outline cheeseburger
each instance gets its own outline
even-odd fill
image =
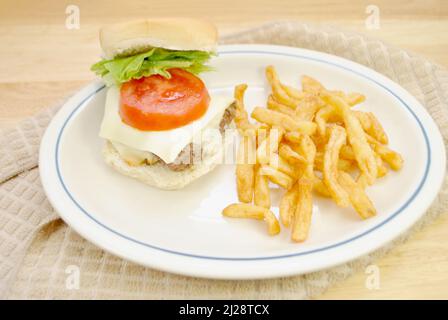
[[[164,189],[179,189],[213,169],[222,157],[223,133],[231,124],[234,117],[235,109],[232,99],[210,93],[200,77],[201,73],[212,69],[206,64],[214,54],[217,46],[217,30],[211,23],[194,19],[165,18],[143,20],[107,26],[100,30],[100,43],[105,57],[90,69],[103,78],[107,86],[105,109],[99,135],[106,140],[103,155],[106,163],[119,172],[153,186]]]

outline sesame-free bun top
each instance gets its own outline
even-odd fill
[[[174,50],[186,50],[215,51],[217,44],[217,31],[215,26],[207,21],[189,18],[156,18],[152,19],[138,20],[106,26],[100,29],[100,43],[106,58],[111,59],[120,56],[130,55],[146,51],[153,47],[157,47]]]

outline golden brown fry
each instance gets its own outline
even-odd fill
[[[278,151],[280,156],[290,163],[293,164],[297,165],[306,164],[307,162],[306,158],[292,149],[290,145],[283,143],[280,146]]]
[[[245,135],[241,139],[238,151],[237,160],[236,170],[237,190],[239,201],[242,202],[250,203],[252,200],[254,184],[254,173],[255,155],[254,157],[255,149],[254,144],[253,137]]]
[[[315,169],[319,171],[323,171],[324,153],[325,152],[319,151],[317,152],[316,153],[315,159],[314,161],[314,165]]]
[[[356,105],[365,101],[365,96],[361,94],[357,93],[349,93],[348,95],[346,94],[342,91],[332,90],[327,91],[345,100],[346,103],[352,107]]]
[[[403,162],[404,161],[399,153],[391,149],[386,145],[385,145],[380,142],[375,138],[370,135],[366,135],[367,140],[374,150],[384,161],[388,163],[393,170],[399,170],[402,168]]]
[[[352,147],[348,145],[343,145],[341,148],[340,153],[340,157],[347,160],[355,160],[355,156]]]
[[[324,182],[320,179],[316,177],[314,181],[313,188],[313,190],[317,191],[318,194],[325,197],[330,198],[331,198],[331,195],[327,187]]]
[[[284,132],[283,128],[273,127],[269,132],[269,136],[262,141],[259,145],[257,149],[257,159],[258,163],[263,164],[268,164],[273,154],[278,150],[279,144],[283,136]]]
[[[300,143],[301,139],[301,133],[296,131],[291,131],[286,133],[285,132],[284,138],[288,141],[294,143]]]
[[[298,101],[299,101],[305,97],[305,93],[297,89],[287,85],[281,84],[281,85],[283,89],[289,97]]]
[[[300,172],[299,168],[292,165],[286,160],[277,154],[275,153],[271,155],[269,165],[274,168],[282,172],[295,179],[299,177]]]
[[[240,132],[244,132],[247,129],[253,128],[253,125],[249,122],[248,115],[247,111],[245,110],[244,103],[244,95],[247,88],[247,84],[240,84],[235,87],[234,91],[234,95],[236,107],[235,116],[234,120],[237,127],[240,131]]]
[[[250,204],[241,203],[239,204],[232,204],[226,207],[222,212],[223,216],[234,218],[246,218],[266,221],[268,227],[268,231],[269,235],[277,235],[280,231],[280,226],[278,221],[274,214],[270,210],[266,208]]]
[[[329,131],[330,133],[330,137],[325,149],[324,160],[323,174],[324,178],[324,182],[328,189],[332,197],[336,204],[342,207],[346,207],[350,204],[349,199],[347,192],[340,185],[338,181],[339,170],[338,169],[339,152],[341,147],[346,141],[346,134],[344,128],[335,125],[335,126],[330,127]]]
[[[388,163],[391,168],[392,169],[396,171],[400,170],[402,168],[404,161],[400,154],[390,149],[389,147],[382,144],[375,139],[368,135],[366,135],[368,141],[373,147],[375,151],[381,158],[383,160],[387,163]]]
[[[269,135],[270,128],[268,127],[264,127],[256,130],[257,146],[257,150],[263,142]]]
[[[366,135],[358,119],[344,100],[337,96],[326,93],[322,95],[324,100],[325,101],[334,106],[343,117],[348,139],[354,151],[355,157],[359,168],[366,176],[369,185],[373,184],[377,176],[377,164],[373,150],[367,141]]]
[[[382,126],[378,120],[373,113],[369,112],[354,111],[354,112],[361,124],[365,132],[381,143],[386,144],[388,143],[388,138]]]
[[[366,176],[361,172],[358,177],[356,181],[359,186],[363,189],[364,189],[369,186],[368,183]]]
[[[266,69],[266,77],[268,81],[271,86],[273,94],[278,101],[285,105],[286,105],[291,108],[295,109],[297,104],[297,100],[290,97],[286,91],[285,91],[278,78],[278,76],[273,66],[268,66]]]
[[[291,239],[296,242],[302,242],[306,240],[308,236],[311,223],[312,211],[313,208],[312,201],[313,179],[302,177],[299,181],[299,187],[297,199],[297,204],[293,219],[292,226]]]
[[[371,120],[369,116],[366,112],[354,110],[352,111],[359,121],[362,127],[366,133],[370,131],[371,125]]]
[[[266,175],[270,181],[288,190],[289,189],[291,188],[294,182],[293,178],[292,178],[286,174],[274,168],[267,165],[262,165],[260,168],[260,174]]]
[[[378,178],[384,177],[388,173],[388,169],[384,164],[381,158],[378,154],[376,154],[376,158],[378,167]]]
[[[342,170],[343,171],[349,172],[355,169],[356,168],[356,164],[355,163],[351,161],[346,159],[342,159],[340,158],[338,162],[338,170]]]
[[[339,157],[337,167],[338,165],[338,170],[346,171],[347,172],[352,171],[355,167],[355,163],[350,160],[340,158]],[[316,170],[323,172],[324,164],[324,153],[318,152],[315,159],[314,166]]]
[[[330,105],[327,105],[319,110],[316,114],[315,117],[315,121],[317,125],[317,129],[319,133],[320,136],[325,136],[326,134],[327,123],[329,118],[335,111],[334,107]]]
[[[254,196],[254,201],[255,205],[262,206],[260,207],[270,208],[271,204],[270,195],[269,182],[267,176],[260,174],[260,172],[259,168],[257,168],[255,177]]]
[[[267,105],[268,109],[276,111],[287,115],[291,117],[294,117],[295,115],[295,111],[291,108],[285,105],[280,103],[281,102],[276,101],[272,94],[268,98]]]
[[[365,101],[365,96],[359,93],[349,93],[345,98],[346,102],[351,106],[352,106],[356,105]]]
[[[299,153],[304,156],[307,161],[307,164],[305,169],[304,176],[309,179],[314,179],[314,161],[316,154],[316,147],[314,143],[311,138],[307,135],[304,135],[301,140],[300,144],[298,145]]]
[[[317,111],[322,105],[323,101],[318,97],[314,95],[308,95],[303,98],[303,99],[299,101],[295,110],[295,118],[299,120],[306,121],[312,121]]]
[[[298,131],[302,133],[311,135],[316,131],[316,126],[313,122],[309,121],[298,121],[291,117],[287,115],[280,112],[260,107],[255,107],[251,115],[254,119],[262,123],[268,124],[268,125],[281,127],[288,131]]]
[[[322,136],[320,134],[316,134],[312,136],[311,137],[316,147],[316,150],[323,153],[325,149],[325,145],[327,144],[328,140],[328,135]]]
[[[265,218],[264,218],[267,224],[268,228],[268,234],[272,236],[280,233],[280,226],[279,222],[276,217],[272,212],[273,211],[268,210],[265,214]]]
[[[353,179],[349,174],[344,172],[340,172],[338,179],[339,183],[344,187],[346,191],[349,195],[351,204],[362,219],[366,219],[376,215],[376,210],[373,204],[366,194],[364,190],[360,184],[356,183]]]
[[[318,81],[313,78],[306,75],[302,76],[302,88],[304,92],[315,94],[319,94],[321,91],[325,90],[325,87]]]
[[[296,182],[291,189],[286,192],[281,199],[279,207],[280,220],[285,227],[289,227],[295,212],[296,208],[297,201],[299,189],[299,184],[300,183]]]
[[[371,125],[370,129],[367,133],[377,140],[381,143],[384,144],[388,144],[389,140],[387,135],[384,129],[379,121],[376,117],[372,112],[368,112],[368,117],[369,115]]]
[[[262,207],[251,205],[253,204],[240,203],[238,204],[232,204],[226,207],[222,212],[223,216],[234,218],[246,218],[259,220],[263,220],[267,209]]]

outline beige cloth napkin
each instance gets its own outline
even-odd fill
[[[405,240],[412,230],[380,250],[349,263],[323,271],[295,277],[253,281],[224,281],[190,278],[157,271],[136,265],[107,253],[81,238],[59,219],[47,200],[41,187],[37,165],[38,148],[43,131],[56,110],[54,108],[22,122],[17,128],[0,133],[0,297],[5,298],[133,298],[160,299],[183,298],[199,299],[203,298],[268,299],[309,298],[321,293],[333,283],[346,277],[388,252],[391,247]],[[361,35],[337,31],[333,28],[327,28],[291,22],[279,22],[269,24],[237,34],[224,37],[221,43],[267,43],[294,46],[327,52],[347,58],[372,68],[396,81],[409,91],[425,106],[440,127],[446,143],[448,136],[448,73],[445,69],[417,56]],[[430,222],[448,207],[448,183],[446,177],[443,188],[434,204],[414,229]],[[72,266],[78,267],[80,272],[80,287],[66,286],[67,277],[73,274]]]

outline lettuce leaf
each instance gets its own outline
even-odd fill
[[[172,77],[167,69],[174,68],[181,68],[195,74],[211,70],[211,68],[205,64],[210,58],[212,53],[201,51],[175,51],[158,48],[154,48],[146,52],[127,57],[116,58],[109,60],[102,60],[92,66],[90,70],[102,77],[108,85],[115,84],[120,84],[128,81],[132,79],[138,79],[147,76],[157,74],[167,78]]]

